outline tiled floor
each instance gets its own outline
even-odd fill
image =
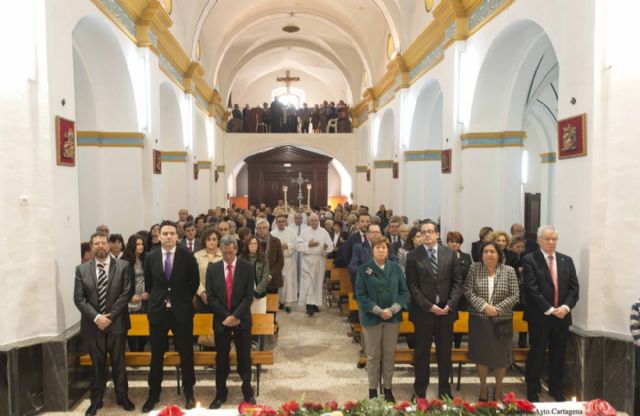
[[[304,312],[304,307],[296,307],[290,315],[279,311],[277,319],[280,325],[279,339],[275,348],[275,364],[263,369],[260,394],[257,398],[259,403],[267,404],[273,407],[279,407],[281,403],[293,399],[320,402],[335,400],[341,404],[347,401],[365,398],[368,390],[366,370],[355,368],[359,346],[346,336],[349,328],[345,318],[339,316],[336,308],[323,308],[322,312],[310,318]],[[204,407],[208,406],[214,395],[214,370],[199,368],[196,372],[197,383],[195,389],[196,400]],[[136,405],[136,414],[140,409],[148,394],[146,369],[129,370],[130,398]],[[409,400],[412,394],[413,366],[396,366],[394,378],[394,393],[397,400]],[[455,393],[470,401],[476,401],[478,396],[478,380],[473,366],[464,366],[461,390]],[[165,371],[161,404],[172,403],[184,406],[184,397],[176,394],[175,371]],[[513,391],[520,397],[524,397],[525,387],[522,374],[515,370],[510,370],[505,381],[505,391]],[[115,404],[113,387],[111,383],[105,396],[105,406],[98,415],[130,415]],[[230,388],[229,399],[225,407],[234,408],[242,398],[237,374],[232,373],[229,384]],[[63,413],[83,415],[90,402],[86,395],[74,408],[72,412]],[[436,369],[433,365],[431,383],[427,394],[428,398],[434,398],[437,391]],[[551,400],[546,394],[541,394],[541,400]],[[64,414],[50,412],[45,415]]]

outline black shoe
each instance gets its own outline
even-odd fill
[[[384,389],[384,394],[385,402],[387,402],[395,404],[395,399],[394,397],[391,389]]]
[[[196,402],[194,396],[192,395],[188,396],[186,396],[185,409],[189,410],[190,409],[194,408],[196,406]]]
[[[366,363],[360,363],[360,361],[357,365],[358,370],[359,369],[362,369],[366,367]]]
[[[283,310],[285,309],[285,305],[282,303],[280,303],[279,306],[279,310]]]
[[[372,399],[377,397],[377,389],[369,389],[369,399]]]
[[[135,406],[127,396],[126,398],[117,401],[117,405],[121,406],[125,411],[131,411],[135,410]]]
[[[284,309],[286,313],[291,313],[291,308],[288,306],[287,305]]]
[[[144,413],[148,413],[153,410],[153,409],[159,400],[159,398],[155,396],[151,395],[147,398],[147,399],[145,403],[143,405],[142,409]]]
[[[97,413],[98,409],[102,408],[103,406],[103,402],[101,401],[97,401],[95,402],[91,402],[90,406],[86,409],[85,416],[95,416]]]
[[[321,312],[320,311],[319,307],[316,305],[312,305],[313,310],[317,313]]]
[[[565,398],[563,394],[558,392],[550,391],[549,394],[554,400],[556,402],[564,402],[565,400]]]
[[[307,305],[306,308],[306,312],[310,317],[314,315],[315,312],[312,306],[313,305]]]
[[[226,402],[226,398],[216,397],[211,403],[209,406],[209,409],[217,409],[221,407],[224,402]]]
[[[256,401],[255,396],[251,395],[252,396],[245,396],[243,399],[244,402],[246,402],[250,403],[254,405],[256,405]]]
[[[538,393],[530,392],[528,392],[527,395],[527,399],[528,401],[533,403],[536,402],[540,402]]]

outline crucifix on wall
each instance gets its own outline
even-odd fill
[[[286,77],[278,77],[277,80],[279,82],[285,82],[287,95],[288,94],[290,94],[290,83],[296,81],[300,81],[300,77],[292,77],[290,76],[290,72],[288,69],[286,72]]]

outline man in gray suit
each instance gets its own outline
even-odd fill
[[[438,389],[440,397],[447,396],[451,397],[451,390],[449,380],[453,331],[453,324],[457,317],[456,307],[462,294],[463,277],[456,254],[450,249],[438,244],[439,235],[436,223],[427,219],[420,227],[423,244],[411,251],[407,258],[406,267],[406,278],[411,297],[409,316],[415,327],[415,373],[414,390],[416,397],[424,398],[428,386],[431,345],[434,338],[437,352],[439,383]]]
[[[91,235],[90,244],[95,259],[77,266],[75,275],[74,294],[74,301],[81,314],[81,335],[89,350],[93,365],[93,372],[91,388],[91,403],[85,414],[89,416],[94,416],[103,405],[103,397],[107,381],[106,354],[110,356],[117,403],[127,411],[132,411],[135,407],[128,397],[128,383],[126,374],[124,357],[126,337],[130,324],[127,308],[131,281],[127,262],[109,256],[108,235],[98,232]]]

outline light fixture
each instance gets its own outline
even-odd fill
[[[282,26],[282,30],[288,33],[294,33],[300,31],[300,27],[292,24],[293,25],[287,25],[283,27]]]

